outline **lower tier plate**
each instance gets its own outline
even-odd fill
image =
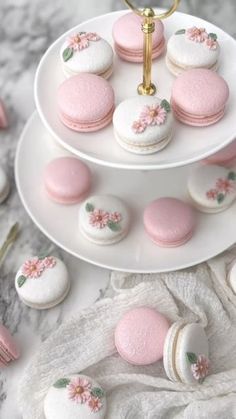
[[[108,168],[90,164],[94,179],[92,193],[111,193],[124,199],[129,205],[132,215],[132,223],[130,232],[126,239],[117,244],[109,246],[99,246],[92,244],[82,237],[78,229],[78,211],[79,205],[66,206],[55,204],[48,199],[44,192],[42,182],[42,174],[44,166],[53,158],[68,154],[68,152],[56,146],[42,124],[37,113],[34,113],[26,125],[19,142],[15,162],[15,171],[17,187],[23,204],[31,218],[42,232],[55,243],[66,251],[81,259],[102,267],[123,271],[149,273],[171,271],[192,266],[215,256],[234,244],[236,236],[236,203],[229,209],[221,214],[209,215],[198,213],[198,223],[195,235],[186,245],[177,248],[167,249],[157,247],[145,233],[142,221],[143,210],[148,203],[157,197],[170,196],[188,200],[186,185],[188,174],[193,166],[175,169],[159,171],[127,171]]]

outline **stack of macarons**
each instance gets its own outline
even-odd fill
[[[0,368],[6,366],[7,366],[13,361],[18,359],[20,355],[20,353],[18,345],[11,335],[7,328],[1,324],[0,325]]]
[[[136,365],[147,365],[155,363],[163,358],[164,367],[166,374],[171,381],[192,385],[202,383],[205,378],[209,373],[209,350],[208,339],[202,326],[197,323],[189,323],[179,320],[171,325],[168,319],[154,308],[143,306],[131,309],[122,315],[115,329],[115,346],[120,356],[127,362]]]

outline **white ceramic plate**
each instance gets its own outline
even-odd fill
[[[45,235],[62,248],[77,257],[97,265],[111,269],[135,272],[158,272],[175,270],[191,266],[206,260],[223,251],[235,242],[236,234],[236,204],[223,213],[215,215],[205,215],[199,213],[197,230],[192,240],[183,246],[173,249],[166,249],[160,248],[150,241],[143,228],[142,219],[143,211],[147,203],[160,196],[173,196],[188,200],[186,188],[186,181],[190,168],[185,168],[160,171],[147,171],[131,172],[119,170],[115,170],[90,164],[94,177],[93,193],[111,193],[119,196],[128,202],[132,215],[132,224],[130,232],[126,239],[117,244],[110,246],[95,246],[82,237],[78,230],[78,211],[79,205],[67,206],[54,204],[45,195],[42,184],[42,172],[46,163],[55,157],[68,154],[67,152],[53,145],[52,140],[42,124],[36,112],[26,125],[18,146],[15,164],[15,170],[17,186],[22,202],[32,219]]]
[[[185,14],[176,12],[173,16],[165,20],[166,36],[167,38],[178,29],[195,25],[206,28],[210,32],[217,32],[222,49],[219,72],[229,83],[231,95],[226,115],[219,123],[206,128],[199,128],[189,127],[180,123],[176,122],[175,137],[171,144],[161,152],[153,155],[145,156],[134,155],[122,149],[116,142],[114,138],[112,124],[104,129],[95,133],[76,133],[65,127],[58,119],[56,103],[56,94],[58,86],[64,79],[59,60],[59,50],[65,38],[71,33],[78,31],[95,31],[113,44],[111,32],[113,24],[121,15],[127,12],[122,11],[101,16],[83,23],[72,29],[56,41],[48,50],[40,62],[35,81],[35,97],[37,109],[44,124],[51,134],[67,149],[73,153],[90,161],[107,166],[126,169],[161,169],[185,165],[203,159],[232,141],[236,136],[235,116],[236,112],[236,85],[235,81],[236,67],[236,43],[234,39],[217,27],[201,19]],[[115,56],[114,73],[110,80],[115,92],[117,105],[125,98],[136,96],[136,88],[142,78],[142,65],[126,63]],[[158,87],[158,95],[169,99],[174,78],[166,69],[164,57],[153,62],[153,79]]]

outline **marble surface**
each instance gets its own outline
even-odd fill
[[[67,29],[85,19],[107,12],[124,8],[121,0],[104,0],[99,2],[95,0],[72,0],[68,1],[62,0],[1,0],[0,7],[0,97],[5,101],[10,118],[10,129],[0,132],[0,163],[6,170],[11,180],[11,195],[5,204],[0,206],[0,239],[2,243],[10,226],[17,220],[21,226],[21,235],[8,254],[6,259],[0,268],[0,321],[6,325],[16,337],[22,349],[22,356],[20,360],[12,365],[7,369],[0,372],[0,419],[21,419],[21,415],[17,408],[15,397],[18,381],[22,370],[38,347],[41,341],[45,340],[61,323],[65,319],[80,308],[90,305],[102,296],[109,279],[109,272],[81,262],[66,254],[48,241],[33,224],[23,209],[16,191],[14,180],[14,158],[17,141],[25,122],[34,109],[33,92],[33,80],[38,61],[51,42]],[[71,292],[65,302],[58,307],[51,310],[40,312],[29,309],[20,302],[16,295],[14,287],[14,275],[21,262],[28,256],[50,248],[54,254],[65,260],[70,272],[73,283]],[[199,2],[195,0],[182,0],[180,10],[203,17],[215,23],[235,36],[236,32],[235,26],[236,2],[232,0],[223,3],[219,0]],[[162,6],[169,5],[170,1],[163,0],[158,3]],[[155,5],[159,2],[150,0],[149,5]],[[140,5],[148,2],[140,1]]]

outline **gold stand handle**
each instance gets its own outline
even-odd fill
[[[141,95],[154,95],[156,92],[156,86],[152,83],[151,79],[152,63],[152,34],[155,30],[155,20],[160,19],[164,19],[168,17],[174,13],[177,8],[179,4],[180,0],[174,0],[174,4],[172,6],[169,10],[165,12],[160,14],[156,14],[152,8],[146,8],[142,10],[135,8],[129,0],[124,0],[127,6],[135,13],[144,18],[142,25],[142,30],[144,34],[144,47],[143,54],[144,58],[143,63],[143,81],[138,87],[138,93]]]

